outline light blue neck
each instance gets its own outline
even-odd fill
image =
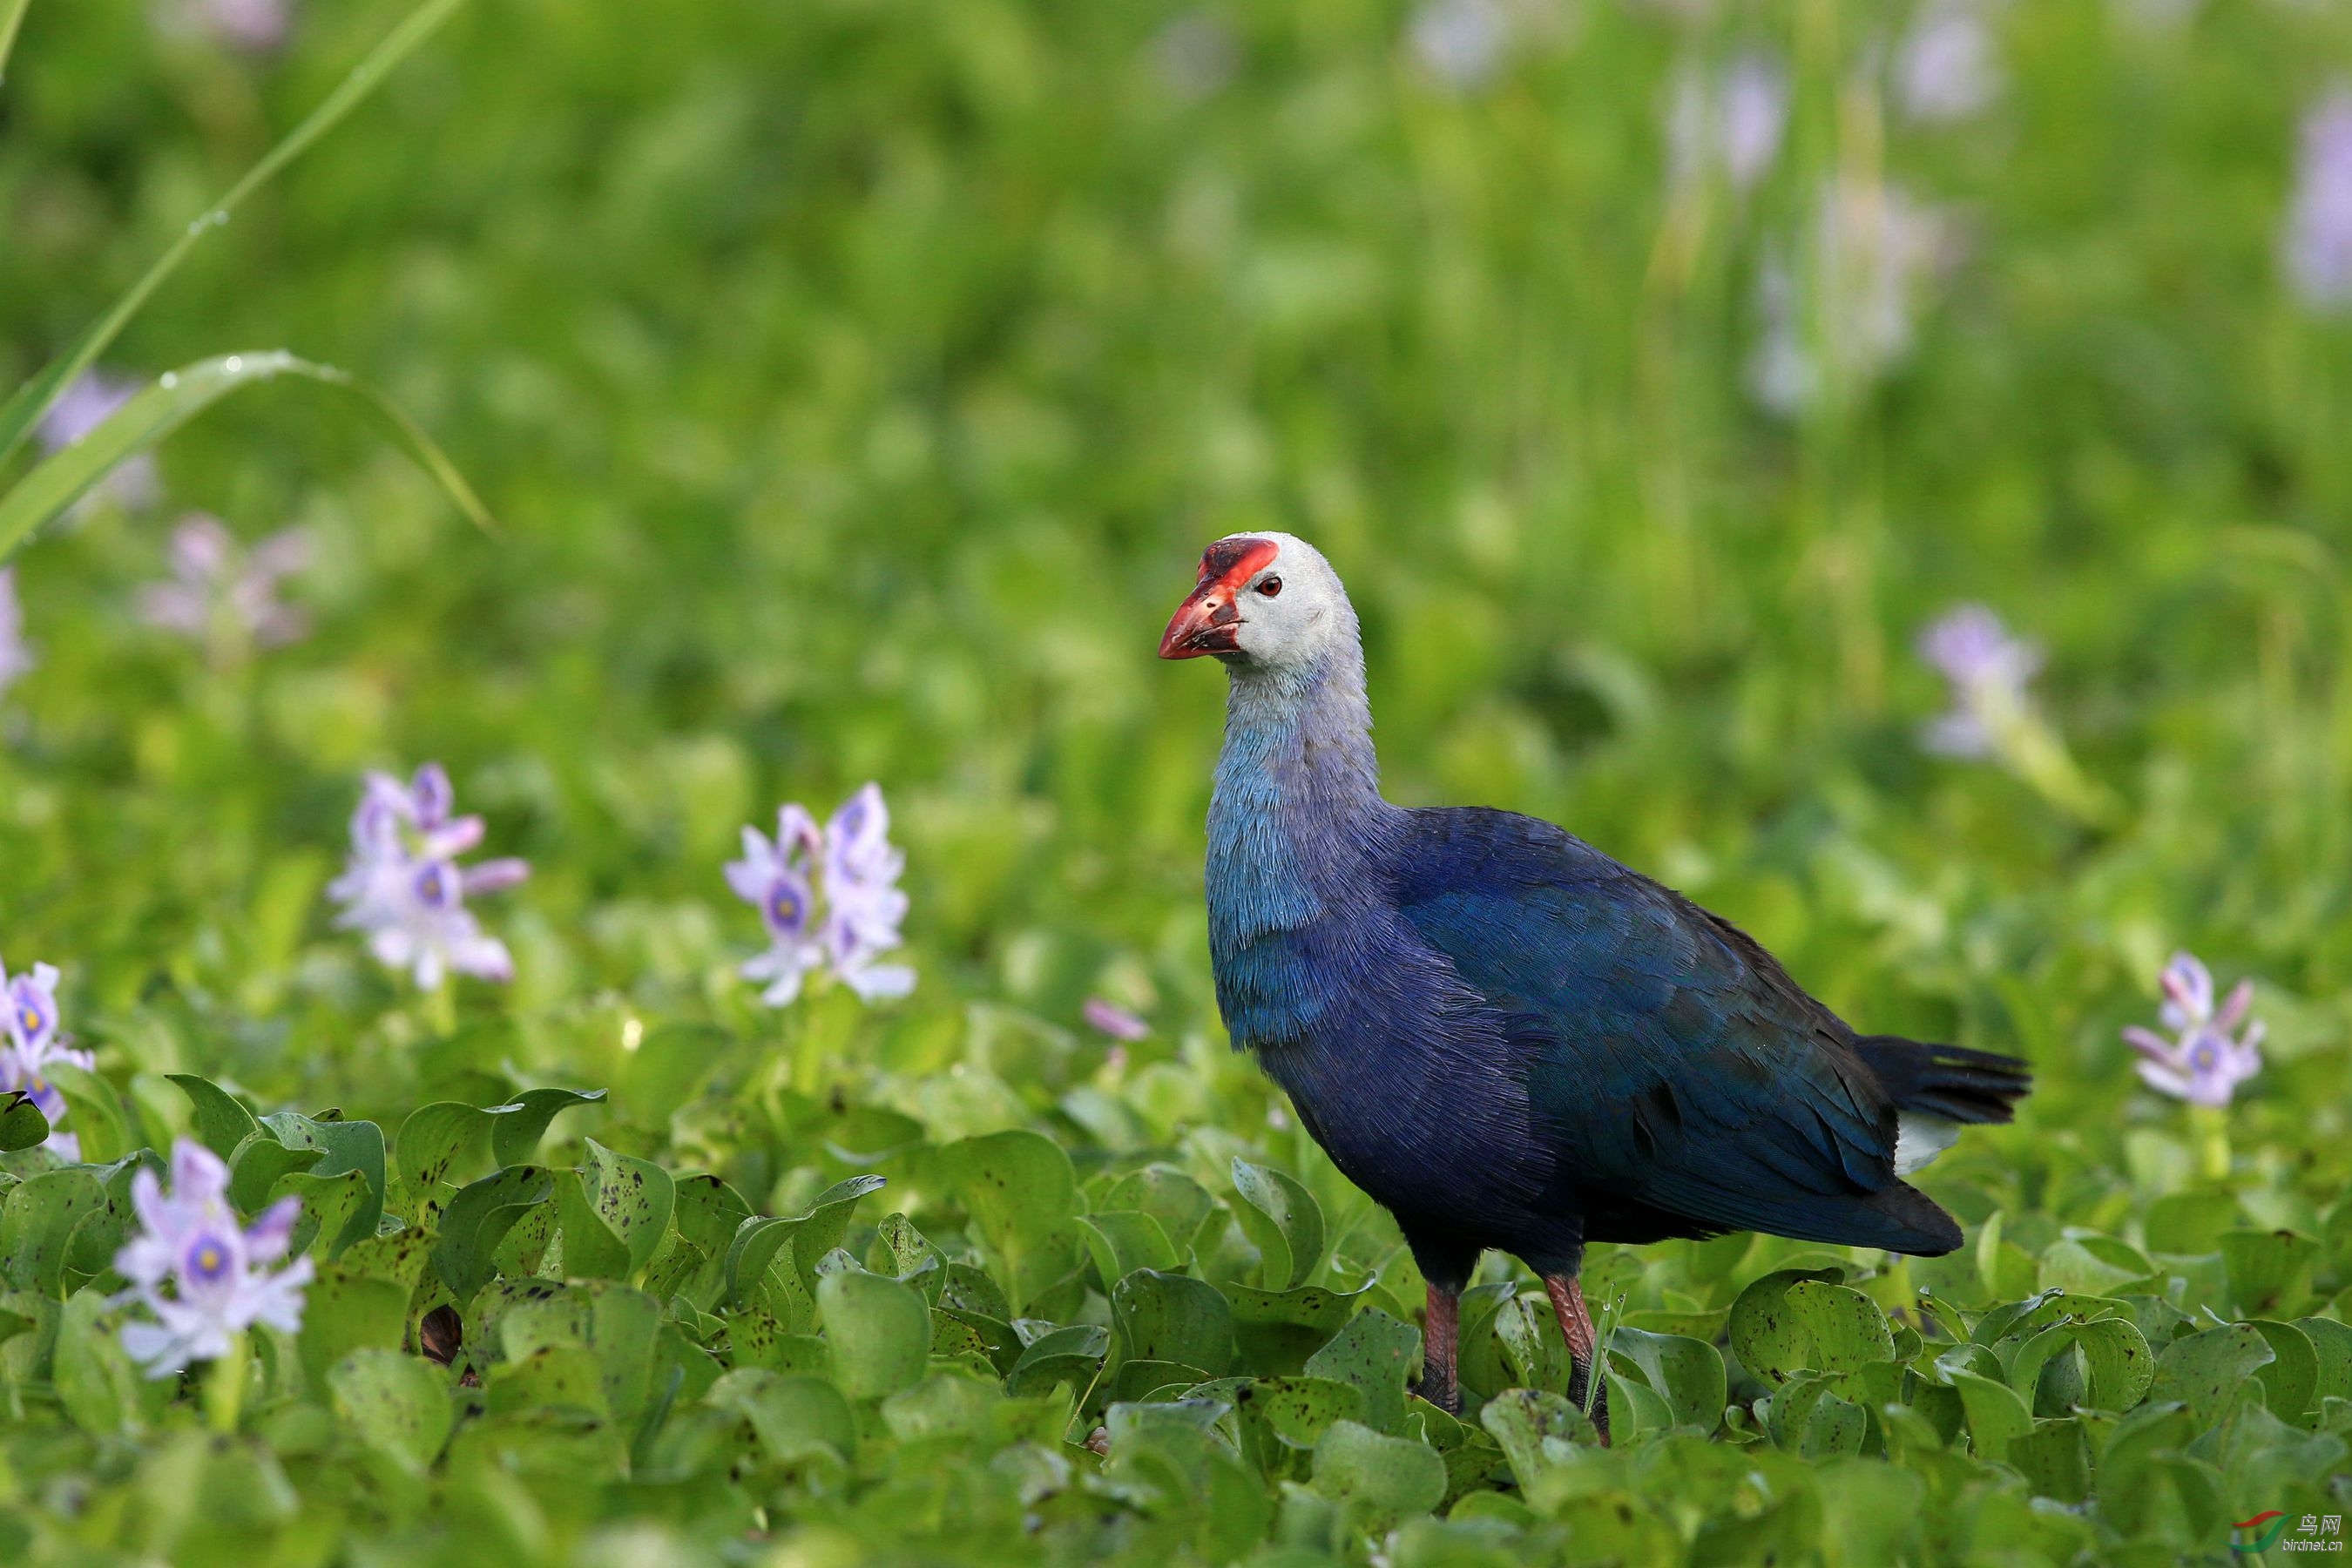
[[[1210,812],[1207,880],[1213,943],[1228,944],[1270,931],[1297,928],[1333,910],[1361,879],[1351,878],[1377,852],[1399,812],[1381,798],[1360,650],[1352,634],[1339,639],[1337,650],[1315,665],[1288,668],[1232,665],[1226,727]]]

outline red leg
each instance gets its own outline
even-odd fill
[[[1586,1407],[1603,1446],[1611,1442],[1605,1385],[1598,1384],[1597,1337],[1576,1275],[1545,1276],[1544,1283],[1562,1331],[1570,1359],[1569,1398],[1581,1408]]]
[[[1460,1414],[1460,1401],[1457,1384],[1458,1291],[1432,1282],[1427,1288],[1423,1369],[1418,1392],[1423,1398],[1451,1414]]]

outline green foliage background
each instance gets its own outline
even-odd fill
[[[2006,95],[1960,128],[1907,124],[1868,85],[1899,7],[1533,6],[1491,85],[1455,91],[1415,66],[1397,6],[1328,0],[1225,8],[1235,72],[1206,95],[1171,82],[1163,7],[896,0],[618,7],[481,0],[202,248],[108,356],[150,373],[230,347],[285,347],[383,384],[446,444],[502,525],[479,536],[418,475],[289,388],[226,405],[163,451],[169,509],[89,508],[16,558],[39,668],[0,703],[0,956],[63,963],[68,1022],[100,1065],[74,1092],[91,1172],[16,1153],[0,1224],[0,1557],[12,1562],[2151,1562],[2227,1558],[2230,1521],[2352,1508],[2347,1094],[2352,329],[2295,302],[2274,261],[2299,110],[2352,62],[2342,10],[2230,0],[2167,32],[2098,0],[2000,9]],[[1971,1133],[1925,1184],[1969,1224],[1970,1250],[1933,1264],[1738,1239],[1596,1257],[1595,1291],[1619,1294],[1616,1450],[1580,1442],[1555,1333],[1496,1270],[1465,1355],[1485,1409],[1461,1426],[1407,1399],[1420,1288],[1390,1226],[1329,1169],[1216,1026],[1197,879],[1221,683],[1150,655],[1203,541],[1253,526],[1296,529],[1333,555],[1363,613],[1390,795],[1546,815],[1742,922],[1858,1023],[2028,1055],[2042,1078],[2018,1128]],[[135,0],[35,1],[0,97],[0,385],[28,377],[394,21],[397,5],[312,4],[275,60],[159,34]],[[329,1234],[305,1335],[264,1348],[240,1440],[209,1445],[194,1396],[110,1361],[104,1260],[134,1151],[205,1126],[173,1074],[203,1075],[250,1106],[381,1125],[390,1163],[317,1200],[383,1205],[409,1228],[343,1247]],[[1744,396],[1758,271],[1835,169],[1875,169],[1961,215],[1966,243],[1890,381],[1780,424]],[[908,856],[915,997],[869,1013],[836,991],[772,1016],[732,974],[758,931],[719,878],[738,828],[790,797],[824,808],[869,777],[886,784]],[[520,971],[443,1016],[329,927],[325,902],[361,770],[433,757],[535,877],[484,910]],[[1920,754],[1937,684],[1907,651],[1918,626],[1957,598],[1986,600],[2049,648],[2045,708],[2121,809],[2087,828],[2004,773]],[[309,641],[215,668],[132,618],[176,508],[316,533]],[[2231,1112],[2232,1173],[2202,1180],[2180,1109],[2139,1090],[2118,1037],[2176,946],[2257,981],[2271,1065]],[[1784,51],[1798,80],[1789,151],[1759,191],[1671,195],[1659,110],[1674,62],[1759,41]],[[610,1089],[528,1142],[475,1113],[545,1086]],[[1155,1034],[1116,1058],[1076,1021],[1090,994],[1141,1010]],[[661,1224],[594,1211],[627,1160],[672,1192]],[[444,1224],[472,1180],[520,1195],[505,1238]],[[467,1309],[458,1369],[406,1353],[442,1293]],[[248,1129],[215,1106],[223,1154],[303,1143],[297,1121]],[[1237,1158],[1299,1184],[1281,1224],[1236,1186]]]

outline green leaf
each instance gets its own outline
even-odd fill
[[[1340,1420],[1333,1424],[1314,1449],[1313,1483],[1316,1490],[1347,1506],[1354,1528],[1376,1531],[1389,1529],[1404,1518],[1427,1513],[1442,1500],[1446,1489],[1445,1467],[1439,1454],[1420,1441],[1387,1436],[1355,1421]]]
[[[173,1389],[173,1382],[147,1379],[121,1346],[120,1334],[129,1310],[114,1308],[103,1292],[84,1289],[65,1300],[58,1325],[53,1370],[54,1391],[74,1424],[93,1436],[107,1437],[121,1433],[140,1434],[162,1417]]]
[[[1276,1293],[1231,1282],[1219,1287],[1231,1305],[1236,1349],[1244,1370],[1263,1376],[1301,1373],[1307,1359],[1347,1323],[1370,1285],[1369,1281],[1354,1292],[1341,1293],[1313,1286]]]
[[[122,460],[155,445],[232,391],[286,376],[308,379],[349,398],[362,416],[441,487],[448,498],[479,527],[491,528],[488,512],[432,437],[382,392],[339,368],[303,360],[280,350],[218,355],[172,370],[132,397],[82,438],[47,457],[0,498],[0,560],[4,560],[35,531],[66,511]]]
[[[877,1247],[887,1265],[875,1271],[887,1272],[917,1289],[929,1305],[937,1308],[946,1286],[948,1268],[946,1255],[928,1240],[902,1212],[887,1215],[877,1229]]]
[[[326,1157],[321,1148],[288,1148],[270,1129],[258,1129],[243,1142],[230,1158],[229,1200],[240,1210],[250,1213],[260,1209],[281,1178],[296,1173],[308,1172]]]
[[[1653,1333],[1621,1326],[1612,1333],[1609,1351],[1637,1367],[1652,1391],[1664,1400],[1673,1426],[1695,1427],[1702,1433],[1711,1433],[1720,1424],[1727,1397],[1727,1373],[1721,1356],[1712,1344],[1682,1336]]]
[[[1123,1175],[1106,1192],[1101,1207],[1108,1211],[1135,1211],[1151,1215],[1157,1222],[1180,1259],[1196,1247],[1202,1229],[1218,1207],[1211,1194],[1189,1175],[1171,1164],[1154,1163]]]
[[[334,1257],[351,1230],[352,1218],[366,1207],[372,1197],[363,1173],[348,1170],[326,1176],[299,1171],[281,1178],[269,1194],[269,1202],[293,1195],[302,1205],[291,1240],[291,1253],[315,1250],[324,1257]]]
[[[920,1381],[926,1369],[930,1339],[929,1312],[919,1293],[894,1279],[860,1269],[847,1269],[819,1279],[816,1293],[841,1391],[855,1400],[892,1394]]]
[[[123,1158],[139,1146],[131,1135],[120,1097],[112,1085],[87,1069],[66,1061],[53,1060],[43,1067],[42,1073],[67,1101],[68,1128],[80,1141],[82,1160],[90,1163],[110,1163]]]
[[[1234,1397],[1236,1407],[1247,1419],[1261,1423],[1277,1443],[1303,1450],[1313,1450],[1335,1422],[1362,1420],[1367,1404],[1362,1387],[1330,1378],[1297,1376],[1239,1380]]]
[[[589,1176],[583,1172],[563,1171],[554,1173],[558,1222],[562,1240],[562,1273],[572,1279],[625,1279],[630,1273],[630,1249],[600,1215],[589,1189]]]
[[[492,1157],[500,1166],[521,1165],[532,1161],[552,1119],[565,1109],[601,1102],[607,1097],[604,1089],[580,1091],[557,1088],[541,1088],[526,1091],[506,1104],[488,1109],[496,1119],[491,1127]]]
[[[2273,1359],[2255,1372],[2264,1389],[2264,1403],[2274,1415],[2291,1426],[2306,1426],[2315,1414],[2320,1366],[2314,1342],[2297,1325],[2259,1319],[2251,1323],[2273,1352]]]
[[[2323,1253],[2317,1242],[2285,1229],[2268,1231],[2231,1230],[2219,1238],[2232,1301],[2244,1318],[2275,1318],[2304,1310],[2311,1302],[2311,1276]]]
[[[1118,1280],[1111,1290],[1111,1307],[1122,1360],[1160,1361],[1198,1368],[1212,1375],[1222,1375],[1232,1366],[1234,1357],[1232,1310],[1224,1297],[1207,1282],[1191,1277],[1140,1268]]]
[[[432,1254],[433,1268],[462,1305],[493,1277],[493,1254],[509,1228],[530,1208],[553,1197],[557,1187],[552,1173],[537,1166],[510,1165],[458,1191],[441,1219],[438,1243]]]
[[[2242,1389],[2275,1356],[2259,1329],[2242,1322],[2179,1338],[2159,1351],[2147,1401],[2152,1405],[2178,1402],[2187,1406],[2191,1418],[2200,1427],[2214,1425],[2235,1402]]]
[[[395,1350],[377,1347],[353,1350],[339,1361],[326,1375],[334,1407],[344,1426],[363,1443],[412,1474],[422,1475],[436,1458],[448,1436],[453,1420],[446,1373],[435,1364]]]
[[[1952,1386],[1958,1392],[1966,1416],[1973,1450],[1981,1458],[1998,1461],[2003,1458],[2011,1441],[2033,1430],[2033,1418],[2026,1404],[2005,1384],[1966,1372],[1948,1373]]]
[[[107,1206],[108,1195],[99,1177],[86,1167],[70,1167],[30,1176],[8,1191],[0,1211],[0,1271],[11,1287],[61,1300],[70,1242],[77,1226]]]
[[[2296,1320],[2294,1325],[2304,1332],[2315,1350],[2315,1403],[2329,1397],[2352,1399],[2352,1328],[2334,1320],[2308,1317]]]
[[[1539,1510],[1561,1490],[1555,1475],[1578,1462],[1578,1447],[1597,1444],[1598,1436],[1582,1412],[1561,1394],[1547,1391],[1517,1388],[1505,1390],[1480,1408],[1480,1422],[1500,1446],[1521,1489]]]
[[[499,1114],[457,1101],[439,1101],[422,1106],[402,1121],[394,1141],[393,1169],[404,1193],[415,1199],[436,1191],[461,1160],[488,1158],[490,1130]]]
[[[1156,1218],[1139,1211],[1112,1211],[1086,1215],[1077,1218],[1100,1280],[1107,1290],[1129,1274],[1140,1269],[1173,1271],[1182,1263]]]
[[[1056,1384],[1070,1383],[1081,1395],[1097,1374],[1109,1348],[1109,1331],[1091,1324],[1074,1324],[1050,1331],[1029,1344],[1006,1377],[1006,1391],[1017,1398],[1046,1394]]]
[[[229,1160],[242,1142],[259,1129],[259,1123],[247,1108],[215,1083],[195,1075],[170,1074],[167,1080],[180,1088],[191,1102],[197,1139],[225,1161]]]
[[[1364,1391],[1367,1424],[1382,1432],[1395,1432],[1402,1423],[1407,1383],[1420,1363],[1421,1331],[1373,1307],[1356,1315],[1332,1340],[1307,1360],[1304,1371],[1308,1375],[1350,1383]]]
[[[939,1154],[940,1169],[960,1194],[992,1257],[995,1276],[1005,1286],[1015,1311],[1027,1311],[1045,1290],[1071,1272],[1077,1263],[1080,1233],[1075,1222],[1077,1187],[1068,1156],[1056,1143],[1032,1131],[1014,1130],[968,1139],[946,1146]]]
[[[328,1373],[352,1351],[366,1348],[397,1352],[404,1341],[411,1296],[410,1289],[395,1280],[354,1271],[339,1262],[321,1263],[305,1294],[302,1323],[298,1341],[299,1359],[313,1387],[324,1386]]]
[[[46,1117],[26,1091],[12,1091],[0,1096],[0,1152],[10,1152],[38,1146],[49,1137],[50,1128]]]
[[[1859,1455],[1866,1437],[1868,1420],[1862,1407],[1840,1395],[1840,1374],[1808,1371],[1792,1377],[1771,1395],[1766,1414],[1766,1426],[1776,1445],[1809,1460]]]
[[[383,1131],[375,1122],[363,1121],[318,1120],[290,1112],[278,1112],[261,1119],[261,1124],[272,1131],[289,1148],[316,1148],[325,1156],[309,1171],[315,1177],[327,1178],[346,1171],[359,1171],[367,1184],[367,1196],[348,1219],[331,1245],[338,1251],[377,1233],[382,1220],[388,1170]]]
[[[1319,1206],[1304,1186],[1284,1173],[1234,1158],[1231,1166],[1232,1180],[1243,1202],[1234,1209],[1234,1216],[1262,1257],[1262,1281],[1266,1288],[1281,1291],[1304,1284],[1321,1264],[1325,1228]]]
[[[1780,1270],[1764,1276],[1746,1288],[1733,1304],[1727,1331],[1731,1347],[1744,1369],[1769,1384],[1785,1383],[1800,1370],[1850,1371],[1874,1361],[1892,1359],[1893,1341],[1883,1314],[1866,1297],[1841,1286],[1833,1271]]]
[[[707,1405],[741,1415],[751,1426],[768,1458],[783,1464],[797,1463],[818,1452],[845,1466],[856,1454],[856,1420],[852,1407],[834,1383],[815,1376],[779,1374],[761,1367],[735,1370],[719,1376],[703,1398]]]
[[[2240,1209],[2233,1193],[2192,1192],[2167,1194],[2149,1203],[2143,1224],[2147,1245],[2151,1251],[2178,1255],[2198,1255],[2219,1251],[2221,1235],[2238,1222]]]

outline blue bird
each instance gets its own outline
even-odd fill
[[[1454,1410],[1458,1297],[1486,1248],[1514,1253],[1543,1278],[1572,1361],[1570,1393],[1607,1434],[1606,1403],[1593,1396],[1594,1331],[1578,1281],[1585,1247],[1757,1230],[1801,1239],[1936,1256],[1962,1244],[1955,1220],[1901,1178],[1952,1143],[1959,1123],[2007,1121],[2030,1082],[2024,1063],[1997,1054],[1854,1032],[1739,929],[1547,822],[1491,808],[1400,809],[1380,795],[1357,618],[1337,574],[1315,548],[1285,532],[1237,534],[1212,543],[1158,650],[1165,659],[1215,656],[1230,675],[1226,726],[1209,816],[1206,891],[1216,995],[1232,1039],[1287,1092],[1303,1123],[1343,1173],[1394,1215],[1428,1284],[1423,1395]]]

